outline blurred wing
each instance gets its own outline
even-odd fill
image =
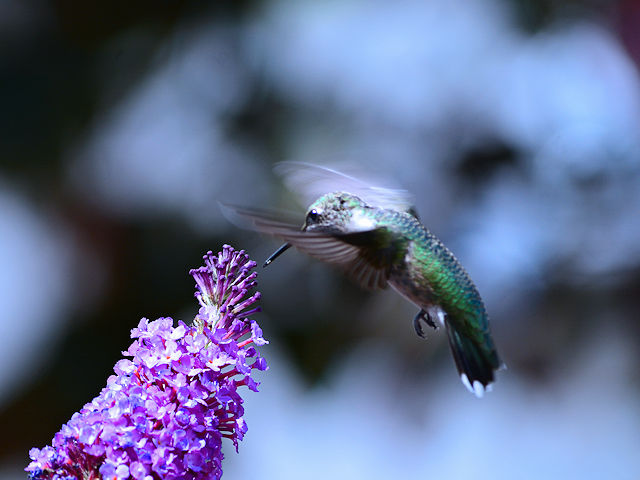
[[[242,206],[219,202],[220,207],[224,216],[232,223],[240,228],[254,230],[276,236],[281,236],[280,231],[300,231],[300,227],[296,225],[296,219],[299,215],[292,212],[276,210],[271,210]]]
[[[368,289],[378,289],[386,288],[389,275],[389,265],[383,257],[377,258],[373,250],[364,247],[368,241],[375,241],[375,237],[385,234],[386,229],[378,229],[352,234],[342,234],[335,232],[304,232],[295,224],[280,220],[278,214],[271,211],[227,204],[221,204],[228,218],[236,217],[235,224],[238,216],[249,222],[254,230],[275,236],[291,244],[301,251],[313,257],[336,266],[343,270],[349,277],[361,286]]]
[[[413,208],[413,197],[404,189],[393,189],[374,186],[356,178],[342,173],[330,168],[312,164],[297,162],[278,162],[275,167],[275,172],[282,176],[288,188],[299,194],[306,203],[305,206],[310,204],[321,196],[332,192],[341,191],[358,196],[366,203],[373,206],[407,212]]]

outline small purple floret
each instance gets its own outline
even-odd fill
[[[31,449],[29,454],[32,461],[26,469],[32,479],[77,480],[106,479],[112,480],[217,479],[222,475],[222,437],[231,439],[236,449],[247,431],[242,400],[237,390],[243,385],[256,392],[258,384],[251,376],[253,369],[266,370],[268,366],[255,347],[267,343],[258,324],[246,317],[258,311],[259,307],[250,308],[260,297],[260,293],[248,294],[256,285],[255,274],[250,271],[257,265],[243,252],[226,245],[218,255],[209,252],[204,257],[204,266],[190,271],[196,282],[196,295],[201,307],[192,326],[166,318],[150,321],[143,318],[131,332],[133,343],[123,354],[132,358],[119,360],[101,393],[72,417],[53,438],[52,446]]]

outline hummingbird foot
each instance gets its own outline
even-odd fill
[[[426,335],[421,325],[421,321],[427,324],[427,325],[435,330],[438,328],[429,314],[426,310],[422,309],[414,316],[413,324],[414,328],[418,336],[422,338],[426,338]]]

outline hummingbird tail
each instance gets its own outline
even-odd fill
[[[485,391],[489,391],[491,388],[490,384],[495,380],[494,372],[499,368],[500,364],[496,350],[493,347],[491,339],[487,334],[488,345],[488,349],[484,347],[455,329],[455,328],[450,322],[446,322],[446,328],[450,345],[456,365],[462,381],[469,391],[478,397],[482,397]]]

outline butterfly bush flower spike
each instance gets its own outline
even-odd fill
[[[30,451],[31,462],[26,469],[31,479],[78,480],[105,479],[109,480],[218,479],[222,474],[222,438],[230,438],[236,450],[247,430],[240,387],[257,391],[258,382],[251,377],[254,370],[266,370],[268,366],[255,347],[266,344],[259,325],[249,317],[258,311],[259,293],[252,293],[256,283],[255,263],[243,252],[226,245],[219,254],[206,253],[203,267],[191,270],[197,286],[196,297],[201,307],[192,325],[179,322],[176,327],[170,317],[152,321],[143,318],[130,334],[134,341],[114,368],[114,373],[101,393],[72,417],[53,438],[52,445]]]

